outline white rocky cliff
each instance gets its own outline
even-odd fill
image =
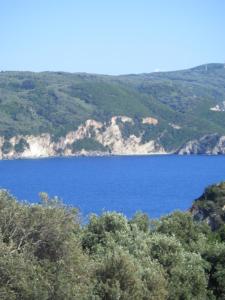
[[[128,123],[134,126],[134,121],[130,117],[124,116],[114,116],[107,122],[99,122],[95,120],[88,120],[83,124],[79,126],[77,130],[70,132],[65,136],[56,141],[47,133],[36,136],[29,135],[25,136],[17,136],[7,139],[0,137],[0,159],[29,158],[36,158],[58,156],[99,155],[140,155],[163,154],[170,154],[174,153],[182,155],[193,154],[225,154],[225,136],[221,136],[217,134],[206,135],[198,139],[189,141],[177,150],[175,149],[169,153],[165,150],[158,140],[152,139],[146,142],[142,141],[143,132],[139,132],[139,135],[131,134],[125,137],[120,126]],[[151,126],[158,126],[159,121],[153,117],[142,118],[142,123]],[[175,129],[179,130],[178,125],[170,124]]]
[[[177,153],[182,155],[187,154],[201,154],[212,155],[225,154],[225,136],[221,136],[217,134],[209,134],[211,135],[206,135],[199,139],[189,141],[178,150]]]
[[[116,155],[132,155],[155,154],[165,154],[166,152],[163,147],[159,145],[157,141],[151,140],[145,143],[142,143],[142,136],[130,135],[128,137],[124,138],[119,125],[118,126],[118,121],[124,123],[129,122],[133,123],[132,119],[126,116],[113,116],[109,122],[104,123],[93,120],[87,120],[84,124],[80,125],[76,131],[70,132],[64,137],[61,137],[58,141],[54,141],[48,133],[37,136],[15,136],[8,140],[3,137],[0,137],[0,159],[21,158],[34,158],[55,156],[94,155],[105,155],[109,154]],[[76,148],[76,142],[84,140],[90,139],[99,146],[99,149],[92,150],[79,147]],[[148,124],[151,126],[157,126],[158,120],[154,118],[150,117],[143,119],[143,124]]]

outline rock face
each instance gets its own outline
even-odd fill
[[[151,139],[143,142],[143,132],[124,134],[123,129],[127,125],[135,127],[135,123],[132,118],[125,116],[113,116],[108,122],[100,122],[90,119],[78,127],[77,130],[69,132],[64,136],[55,141],[53,137],[47,133],[42,134],[38,136],[28,135],[24,136],[20,135],[7,139],[0,136],[0,159],[29,158],[36,158],[56,156],[65,156],[92,155],[96,156],[101,155],[139,155],[162,154],[170,154],[174,153],[182,155],[191,154],[225,154],[225,136],[221,136],[217,134],[207,135],[197,140],[192,140],[188,142],[179,149],[175,149],[168,153],[161,144],[159,139]],[[153,128],[159,124],[158,120],[151,117],[143,118],[142,123]],[[177,131],[181,128],[176,127]]]
[[[223,111],[221,112],[225,112],[225,102],[224,100],[221,104],[217,104],[216,106],[210,108],[211,111],[219,112]]]
[[[142,123],[144,124],[157,125],[158,124],[158,120],[154,118],[150,117],[145,117],[147,118],[143,118]]]
[[[118,120],[123,123],[129,122],[130,123],[134,123],[131,118],[124,116],[113,116],[110,121],[104,123],[93,120],[87,120],[84,124],[80,125],[76,131],[69,132],[65,137],[61,137],[58,141],[54,141],[48,133],[37,136],[16,136],[7,140],[3,137],[0,137],[0,159],[23,158],[35,158],[55,156],[95,155],[106,155],[110,154],[115,155],[133,155],[156,154],[166,154],[166,152],[162,146],[155,140],[151,140],[145,143],[142,143],[142,133],[138,136],[132,134],[126,138],[124,138]],[[88,141],[94,143],[95,147],[93,150],[89,148],[87,149],[81,146],[77,146],[77,141]],[[149,117],[151,127],[157,125],[158,120]],[[96,143],[100,146],[99,149],[96,149]]]
[[[193,140],[188,142],[177,151],[178,154],[210,154],[214,155],[221,154],[225,154],[225,136],[221,136],[217,134],[212,134],[210,135],[206,135],[201,138],[197,140]]]
[[[190,210],[195,220],[200,221],[206,221],[210,226],[212,230],[215,230],[219,228],[225,224],[225,182],[221,182],[221,183],[210,186],[206,188],[204,192],[199,198],[195,200]]]

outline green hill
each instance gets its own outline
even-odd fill
[[[223,64],[209,64],[187,70],[134,75],[110,76],[81,73],[47,72],[38,73],[26,72],[0,72],[0,136],[10,137],[20,134],[38,135],[42,133],[50,133],[56,138],[76,129],[79,125],[88,119],[93,119],[101,121],[108,121],[113,115],[125,115],[133,118],[135,122],[131,131],[144,132],[140,121],[142,117],[156,117],[159,121],[158,126],[145,127],[144,139],[150,139],[155,136],[167,150],[173,149],[180,146],[189,140],[213,133],[225,134],[225,111],[213,111],[209,108],[222,105],[225,100],[225,69]],[[170,124],[174,124],[176,128]]]

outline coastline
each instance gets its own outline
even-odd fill
[[[140,156],[138,157],[145,156],[158,156],[175,155],[175,153],[163,153],[155,152],[157,153],[152,153],[144,154],[138,153],[140,154],[134,153],[125,154],[123,153],[119,154],[105,153],[95,153],[79,154],[59,155],[39,156],[18,156],[4,157],[0,158],[0,161],[15,160],[31,160],[46,159],[53,158],[51,159],[58,158],[70,158],[93,157],[133,157],[131,156],[135,157]]]
[[[201,153],[195,154],[197,153],[185,154],[187,153],[183,154],[177,152],[173,152],[163,153],[156,152],[156,153],[139,154],[135,153],[123,154],[116,154],[108,153],[94,154],[90,153],[83,155],[85,154],[65,155],[58,155],[42,156],[18,157],[17,156],[13,157],[6,157],[0,158],[0,161],[4,161],[23,160],[38,160],[62,158],[62,159],[71,158],[95,158],[116,157],[141,157],[162,156],[192,156],[190,157],[197,156],[224,156],[224,154],[205,153]]]

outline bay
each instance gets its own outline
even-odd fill
[[[172,212],[178,209],[183,211],[189,209],[193,200],[199,196],[207,185],[225,180],[225,156],[189,156],[167,155],[161,155],[157,156],[123,156],[101,157],[83,157],[38,159],[10,160],[0,161],[0,188],[7,189],[20,200],[26,200],[30,202],[38,202],[39,198],[38,193],[45,191],[51,196],[58,196],[65,203],[79,208],[83,216],[93,213],[99,214],[106,210],[122,212],[130,217],[137,211],[142,211],[148,213],[150,217],[155,218]]]

